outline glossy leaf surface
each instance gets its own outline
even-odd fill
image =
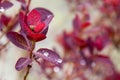
[[[30,48],[27,43],[24,37],[16,32],[8,32],[7,35],[8,39],[15,45],[20,48],[27,50],[31,49]]]
[[[8,1],[4,1],[3,3],[0,3],[0,9],[7,9],[13,6],[13,4],[12,3]]]
[[[15,66],[16,70],[20,71],[21,70],[29,65],[31,65],[29,64],[33,61],[31,59],[23,57],[19,58]]]
[[[34,52],[34,58],[39,59],[39,58],[43,58],[43,59],[53,63],[56,64],[61,64],[62,62],[62,60],[59,55],[55,52],[49,49],[45,48],[43,48],[39,49],[35,54]]]

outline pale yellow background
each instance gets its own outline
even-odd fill
[[[55,47],[56,49],[57,47],[57,49],[60,54],[61,57],[63,53],[63,52],[61,47],[55,42],[55,38],[59,34],[65,29],[69,31],[72,27],[71,22],[74,16],[70,13],[66,4],[64,1],[65,0],[32,0],[30,7],[30,9],[32,9],[36,7],[43,7],[48,9],[52,11],[55,17],[54,18],[50,24],[50,26],[49,31],[47,35],[47,39],[43,41],[37,43],[37,46],[35,50],[36,50],[42,47],[51,48],[51,49]],[[18,58],[22,56],[24,56],[25,53],[22,49],[18,49],[20,48],[14,46],[14,45],[10,43],[8,47],[8,52],[6,53],[2,53],[0,56],[0,80],[23,80],[24,74],[22,71],[19,71],[19,72],[15,70],[15,64]],[[119,69],[120,63],[119,64],[120,59],[120,55],[118,51],[114,50],[114,48],[110,48],[113,49],[109,52],[111,52],[112,50],[113,54],[110,54],[112,59],[113,59],[114,62],[117,66]],[[12,15],[18,12],[20,5],[19,3],[14,1],[14,0],[11,1],[15,4],[14,5],[11,10],[6,11],[7,16],[8,15]],[[40,77],[36,72],[32,72],[28,77],[28,80],[40,80],[40,79],[37,79]],[[33,67],[34,70],[38,70],[39,72],[39,69],[37,64],[36,63]],[[45,77],[41,75],[41,79],[41,80],[45,80],[47,80],[43,78]],[[95,20],[94,18],[93,21]],[[4,38],[3,41],[4,43]],[[118,56],[115,55],[117,54]],[[95,15],[97,15],[96,13]]]

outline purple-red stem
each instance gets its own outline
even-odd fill
[[[32,60],[33,57],[32,56],[35,44],[35,42],[32,42],[32,47],[30,52],[29,53],[30,56],[28,57]],[[26,80],[31,68],[31,66],[28,66],[27,69],[27,71],[24,77],[24,80]]]

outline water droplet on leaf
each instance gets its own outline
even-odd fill
[[[53,70],[55,71],[53,72],[59,72],[60,70],[60,68],[56,66],[56,68],[55,66]]]
[[[0,13],[3,13],[5,10],[3,7],[0,7]]]
[[[58,59],[57,61],[58,63],[62,63],[64,61],[62,59]]]

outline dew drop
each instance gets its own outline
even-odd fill
[[[2,7],[0,7],[0,12],[4,13],[3,12],[6,10]]]
[[[48,26],[51,21],[53,17],[53,15],[48,15],[46,20],[45,21],[46,26]]]
[[[48,57],[49,55],[49,53],[47,52],[42,53],[44,54],[44,56]]]
[[[60,68],[58,67],[54,67],[53,71],[54,69],[54,72],[59,72],[60,70]]]
[[[61,59],[57,59],[58,64],[59,63],[62,63],[64,61]]]

